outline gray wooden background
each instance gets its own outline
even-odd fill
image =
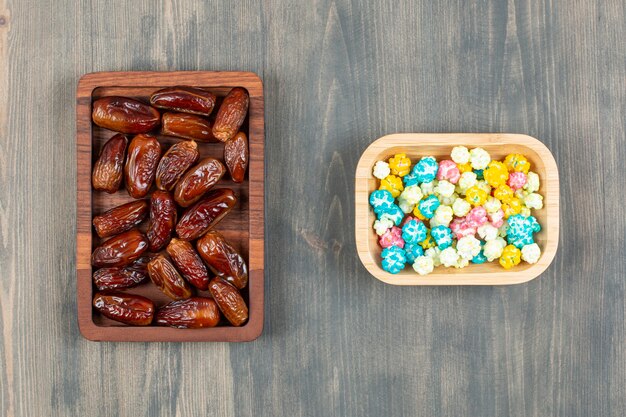
[[[626,414],[625,234],[626,88],[626,7],[623,0],[339,1],[196,1],[0,0],[0,416],[552,416],[622,416]],[[78,77],[93,70],[252,70],[265,82],[267,159],[267,298],[265,332],[258,341],[247,344],[123,344],[87,342],[77,332],[75,296],[75,139],[74,98]],[[548,272],[528,284],[509,287],[394,288],[372,279],[357,260],[353,231],[353,174],[361,151],[380,135],[395,132],[522,132],[540,138],[552,151],[561,169],[561,248]]]

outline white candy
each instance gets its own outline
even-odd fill
[[[389,175],[391,171],[388,163],[383,161],[378,161],[375,165],[373,170],[373,174],[375,178],[381,179],[381,180],[385,178]]]
[[[468,266],[470,261],[468,259],[461,257],[460,257],[456,264],[455,263],[454,267],[459,269]]]
[[[415,271],[420,275],[426,275],[432,272],[434,267],[433,259],[427,256],[420,256],[415,259],[415,261],[412,266]]]
[[[451,207],[444,205],[440,205],[435,211],[434,215],[430,222],[432,227],[438,225],[442,225],[448,227],[453,218],[453,210]],[[433,220],[434,220],[436,224],[433,224]]]
[[[537,263],[540,257],[541,253],[539,246],[535,243],[523,246],[521,250],[521,259],[531,264]]]
[[[459,259],[459,255],[456,250],[456,249],[452,247],[448,247],[442,251],[441,252],[439,257],[442,264],[447,267],[452,267],[456,265]]]
[[[454,193],[455,189],[455,185],[451,183],[446,180],[440,180],[434,190],[435,192],[444,197],[449,197]]]
[[[427,183],[422,183],[420,187],[423,194],[423,198],[429,195],[434,194],[434,189],[438,183],[437,179],[432,181],[433,182]]]
[[[377,220],[375,221],[373,226],[375,230],[377,235],[382,236],[387,230],[391,228],[394,224],[392,220],[385,218],[380,219],[382,220]]]
[[[408,203],[413,205],[418,204],[421,199],[422,199],[423,195],[422,191],[418,185],[412,185],[406,187],[402,192],[399,197],[399,199],[403,199]]]
[[[500,210],[501,206],[501,201],[496,198],[492,196],[489,196],[483,205],[487,212],[492,214]]]
[[[403,211],[403,213],[407,214],[412,212],[416,204],[412,204],[405,200],[400,197],[398,199],[398,204],[399,208]]]
[[[540,183],[539,176],[535,172],[529,171],[527,175],[527,181],[526,183],[523,187],[523,189],[530,193],[532,193],[538,191],[540,187]]]
[[[475,148],[470,151],[470,163],[473,169],[481,170],[486,168],[491,160],[491,158],[487,151],[481,148]]]
[[[526,217],[531,216],[531,211],[528,207],[524,206],[522,208],[521,206],[520,213],[521,215]]]
[[[452,206],[453,212],[455,216],[462,217],[466,215],[471,209],[471,204],[464,199],[462,198],[457,198],[454,202]]]
[[[496,239],[498,236],[498,228],[495,227],[488,223],[478,227],[477,231],[482,240],[489,241]]]
[[[458,240],[456,249],[458,253],[461,257],[469,260],[473,258],[479,254],[481,249],[480,241],[473,236],[465,236]]]
[[[477,184],[477,175],[473,172],[465,172],[461,174],[461,175],[459,180],[457,184],[457,188],[462,195],[471,187]]]
[[[452,149],[450,157],[457,164],[465,164],[469,162],[470,157],[470,153],[466,147],[462,146],[457,146]]]
[[[491,194],[492,188],[485,180],[479,180],[478,182],[477,180],[476,186],[480,189],[484,190],[488,195]]]
[[[524,198],[524,203],[528,208],[535,209],[541,209],[543,206],[543,198],[540,194],[536,193],[531,193]]]
[[[438,196],[438,198],[440,202],[440,204],[448,206],[451,206],[454,202],[459,197],[458,194],[454,193],[452,195],[448,197]]]
[[[487,241],[483,248],[483,253],[489,262],[491,262],[500,257],[503,251],[504,247],[498,239],[494,239],[496,240]]]
[[[425,251],[425,255],[431,258],[433,261],[434,266],[437,267],[441,265],[440,255],[442,250],[437,247],[432,247],[434,248],[430,248]]]

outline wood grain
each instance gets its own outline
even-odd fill
[[[0,0],[10,21],[0,68],[6,68],[8,95],[0,95],[0,108],[7,118],[0,137],[2,179],[0,183],[0,328],[0,415],[7,416],[342,416],[500,416],[525,417],[626,416],[626,264],[624,188],[626,81],[626,10],[622,0],[520,0],[370,2],[362,0],[267,1],[117,0]],[[201,343],[92,343],[81,338],[77,324],[75,232],[75,96],[78,79],[87,72],[115,70],[241,70],[257,72],[264,81],[266,104],[266,316],[263,336],[249,344]],[[525,284],[502,287],[394,287],[371,278],[358,259],[354,237],[354,173],[360,154],[377,138],[393,132],[519,132],[538,138],[552,151],[560,170],[560,247],[554,262],[540,277]]]
[[[386,283],[396,285],[506,285],[523,283],[535,278],[545,271],[555,257],[559,239],[559,178],[556,163],[551,153],[540,141],[527,135],[511,134],[413,134],[389,134],[373,142],[363,153],[356,167],[355,182],[355,236],[357,251],[363,265],[374,277]],[[463,145],[470,148],[479,146],[487,151],[493,159],[502,160],[510,153],[519,153],[526,156],[531,164],[532,171],[538,174],[540,181],[539,193],[544,197],[542,209],[533,211],[533,215],[542,226],[542,230],[534,235],[534,239],[541,249],[542,255],[536,264],[531,265],[524,262],[509,271],[503,270],[499,264],[490,262],[461,269],[438,267],[428,276],[421,276],[408,268],[397,274],[391,274],[383,270],[381,264],[381,248],[372,226],[376,218],[369,204],[369,195],[379,186],[379,181],[372,174],[373,167],[377,161],[386,160],[398,153],[404,153],[414,162],[425,156],[433,156],[439,161],[448,158],[453,147]]]

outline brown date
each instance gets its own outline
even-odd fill
[[[216,231],[210,231],[197,241],[197,247],[199,254],[213,272],[227,281],[239,289],[244,288],[248,282],[248,275],[246,263],[242,257],[230,243],[226,241],[222,235]]]
[[[100,191],[105,191],[111,194],[116,192],[119,188],[122,180],[124,160],[128,141],[124,135],[120,134],[116,134],[105,143],[97,160],[94,165],[92,173],[92,184],[94,189]]]
[[[239,183],[243,182],[249,159],[248,143],[246,135],[242,132],[238,132],[235,136],[227,141],[224,146],[224,159],[230,175],[234,182]]]
[[[176,224],[177,216],[177,212],[174,200],[168,192],[159,190],[153,193],[151,197],[150,208],[150,219],[147,232],[146,234],[149,242],[149,250],[152,252],[158,252],[169,243],[170,238]]]
[[[142,222],[147,217],[148,211],[148,205],[146,201],[142,200],[138,200],[118,206],[107,211],[100,215],[94,217],[93,222],[94,227],[99,237],[103,238],[115,235],[131,229]]]
[[[132,287],[144,281],[147,276],[147,273],[136,270],[129,266],[126,267],[100,268],[93,275],[93,281],[99,291],[128,288]]]
[[[162,157],[158,165],[156,172],[156,184],[157,188],[167,191],[171,191],[175,186],[178,181],[189,167],[196,162],[199,156],[197,142],[185,140],[177,143],[171,146]]]
[[[155,108],[134,99],[124,97],[112,96],[101,98],[93,103],[92,119],[96,125],[114,131],[131,134],[146,133],[158,126],[160,119],[160,114]]]
[[[213,136],[210,122],[202,117],[190,114],[180,113],[173,113],[169,112],[162,115],[162,134],[187,139],[194,139],[203,142],[217,142]]]
[[[175,238],[173,238],[167,247],[167,252],[174,264],[186,280],[195,287],[201,290],[207,290],[209,281],[209,274],[206,267],[193,247],[189,242]]]
[[[115,267],[126,266],[139,258],[148,248],[148,241],[147,237],[136,229],[133,229],[113,237],[102,244],[93,251],[91,259],[92,265],[97,268],[108,267]]]
[[[219,277],[215,277],[209,284],[209,290],[213,298],[217,304],[220,310],[228,321],[234,326],[241,326],[248,318],[248,309],[238,290],[233,286]]]
[[[247,90],[241,87],[237,87],[232,89],[224,99],[218,111],[215,122],[212,129],[213,136],[220,141],[225,142],[230,139],[238,132],[244,121],[247,114],[249,103],[249,96]]]
[[[161,146],[154,136],[141,134],[134,137],[130,143],[128,150],[127,160],[125,166],[125,177],[126,187],[130,196],[136,199],[145,197],[148,193],[150,189],[155,176],[156,169],[161,155]]]
[[[169,326],[179,328],[196,328],[213,327],[218,324],[220,317],[218,307],[213,299],[202,297],[194,297],[184,300],[174,301],[167,304],[159,309],[156,314],[155,321],[156,325]]]
[[[150,103],[155,107],[163,109],[195,114],[209,116],[213,110],[216,101],[216,97],[212,92],[197,88],[185,86],[175,86],[177,87],[166,88],[158,91],[153,94],[150,99]]]
[[[151,280],[163,293],[171,298],[178,300],[188,298],[192,296],[192,290],[188,283],[185,281],[169,260],[162,255],[158,255],[148,263],[148,273]]]
[[[202,160],[188,171],[185,174],[176,185],[174,198],[179,205],[183,207],[188,207],[196,202],[222,178],[226,170],[224,166],[219,160],[209,157]]]
[[[201,236],[208,230],[215,225],[233,208],[237,201],[234,192],[230,189],[219,189],[211,191],[201,200],[191,207],[186,210],[176,226],[176,231],[179,237],[184,240],[194,240]]]
[[[149,299],[143,296],[130,294],[119,292],[107,292],[105,293],[96,293],[93,301],[93,305],[100,313],[109,318],[116,321],[131,325],[144,326],[150,325],[154,317],[155,307],[153,302]]]

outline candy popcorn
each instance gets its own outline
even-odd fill
[[[502,205],[502,209],[504,212],[505,218],[509,218],[510,216],[515,215],[520,213],[522,207],[522,203],[521,202],[518,198],[514,197],[515,198],[508,199],[510,200]]]
[[[394,199],[392,195],[389,191],[385,190],[376,190],[370,194],[369,202],[372,207],[377,214],[385,211],[391,208],[392,205],[394,205]]]
[[[487,212],[484,207],[480,206],[474,208],[467,214],[466,219],[471,226],[476,228],[488,222]]]
[[[469,265],[469,260],[465,258],[461,257],[458,258],[456,265],[455,263],[454,268],[460,269],[465,267]]]
[[[400,177],[393,175],[389,175],[383,179],[380,184],[379,190],[386,190],[390,192],[394,198],[399,196],[403,189],[403,183]]]
[[[425,251],[425,255],[431,258],[433,261],[434,266],[437,267],[441,265],[440,255],[441,253],[441,249],[437,247],[433,247],[426,250]]]
[[[452,183],[442,179],[438,182],[437,186],[434,187],[434,193],[438,194],[443,197],[448,197],[452,196],[455,190],[455,186]]]
[[[390,208],[380,212],[378,218],[379,220],[388,219],[392,221],[396,226],[400,225],[404,217],[404,213],[397,205],[393,204]]]
[[[541,254],[541,251],[539,247],[536,243],[533,243],[528,245],[523,246],[521,250],[521,259],[530,264],[534,264],[538,262]]]
[[[454,193],[450,196],[446,197],[439,195],[438,198],[440,202],[441,205],[450,206],[460,197],[457,193]]]
[[[501,206],[501,201],[494,197],[490,196],[488,196],[483,206],[487,211],[489,213],[494,213],[500,210]]]
[[[436,226],[431,229],[430,233],[433,238],[437,244],[438,247],[443,250],[451,246],[453,242],[452,235],[450,228],[440,225],[441,226]]]
[[[434,264],[433,259],[427,256],[418,256],[415,260],[412,266],[414,271],[420,275],[426,275],[432,272],[434,268]]]
[[[510,154],[505,157],[504,163],[507,167],[509,171],[522,172],[526,175],[528,173],[530,168],[530,164],[527,159],[527,158],[520,154]]]
[[[432,218],[436,209],[439,207],[440,203],[438,199],[435,195],[431,195],[421,200],[418,204],[418,208],[422,215],[428,219]]]
[[[420,211],[418,206],[416,204],[415,208],[414,206],[413,215],[420,220],[424,221],[427,220],[426,217],[424,217]]]
[[[464,217],[460,218],[457,218],[452,221],[449,227],[454,234],[457,239],[459,239],[466,236],[475,235],[476,231],[476,227],[475,227]]]
[[[524,198],[524,203],[526,207],[533,209],[539,209],[543,208],[543,197],[539,194],[535,193],[531,193]]]
[[[482,180],[478,180],[476,183],[475,187],[477,187],[487,193],[487,195],[490,195],[492,191],[492,188],[486,181]]]
[[[492,213],[488,213],[488,217],[489,221],[494,227],[499,228],[504,224],[504,217],[505,215],[503,210],[502,209],[498,209],[498,210]]]
[[[415,207],[415,205],[408,202],[400,197],[398,199],[398,205],[402,212],[406,214],[411,213]]]
[[[406,176],[410,172],[411,168],[411,160],[407,157],[405,153],[400,153],[389,159],[389,166],[391,170],[391,173],[400,177]]]
[[[526,217],[532,216],[531,215],[531,209],[525,206],[522,206],[521,210],[520,208],[520,214]]]
[[[387,248],[392,246],[396,246],[400,248],[403,248],[405,244],[404,240],[402,238],[402,230],[398,227],[393,227],[387,231],[382,235],[380,236],[379,241],[379,245],[383,248]]]
[[[466,195],[466,200],[471,204],[476,207],[482,205],[487,200],[488,193],[481,189],[477,186],[473,186],[467,190]]]
[[[541,232],[541,226],[538,222],[536,218],[533,216],[528,216],[528,219],[527,219],[530,223],[533,233],[538,233],[540,230]]]
[[[511,188],[507,185],[500,185],[495,189],[493,193],[494,197],[501,201],[502,203],[506,203],[509,202],[513,197],[514,199],[514,194]]]
[[[431,220],[431,226],[441,225],[447,227],[448,227],[453,218],[453,210],[450,206],[440,205],[435,212],[433,217]]]
[[[382,260],[382,266],[384,270],[390,273],[395,274],[399,273],[405,267],[406,259],[405,252],[402,248],[395,246],[391,246],[383,250],[381,255],[383,259]]]
[[[459,259],[459,256],[455,248],[449,247],[441,251],[439,257],[441,262],[444,266],[448,267],[452,267],[456,265]]]
[[[407,263],[412,264],[414,263],[416,258],[422,256],[423,256],[424,252],[422,247],[417,243],[406,243],[404,248],[405,252],[405,255]]]
[[[426,238],[427,234],[427,229],[423,222],[413,219],[406,223],[402,228],[402,237],[406,243],[420,243]]]
[[[491,160],[491,158],[487,151],[481,148],[475,148],[470,151],[470,159],[469,161],[473,169],[478,170],[484,170],[488,165]]]
[[[436,247],[436,243],[432,237],[430,233],[430,230],[428,230],[427,233],[427,235],[423,242],[420,244],[424,250],[425,250]]]
[[[465,172],[461,175],[458,183],[457,184],[457,189],[460,193],[464,193],[470,188],[476,185],[477,181],[477,175],[473,172]]]
[[[472,171],[476,174],[478,180],[483,180],[484,178],[484,171],[483,169],[477,170],[476,169]]]
[[[509,179],[508,177],[507,185],[514,191],[518,190],[525,186],[525,185],[527,181],[527,175],[522,172],[513,172],[509,174]]]
[[[469,163],[461,164],[457,164],[457,166],[459,170],[460,173],[462,174],[466,172],[472,172],[471,164],[468,162]]]
[[[470,153],[466,147],[462,146],[457,146],[452,149],[451,154],[451,156],[450,154],[452,161],[453,161],[457,164],[467,164],[470,160]]]
[[[516,247],[512,245],[507,245],[504,249],[499,259],[500,265],[507,270],[519,264],[521,260],[521,251]]]
[[[465,199],[459,198],[457,198],[454,202],[452,206],[453,212],[455,216],[460,217],[464,217],[470,211],[471,207],[470,203],[468,203]]]
[[[438,169],[438,165],[435,158],[431,156],[421,158],[419,162],[413,167],[412,173],[417,176],[420,183],[428,183],[433,181],[436,177]]]
[[[386,219],[380,220],[375,220],[374,224],[373,226],[378,236],[382,236],[388,230],[392,228],[394,224],[390,219],[384,218]]]
[[[405,187],[415,185],[419,186],[419,184],[418,177],[415,175],[411,173],[402,178]]]
[[[527,179],[526,183],[523,188],[524,188],[524,190],[530,193],[536,192],[538,191],[540,187],[540,183],[539,176],[535,172],[529,171],[527,175]]]
[[[473,258],[479,254],[481,250],[481,245],[480,241],[473,236],[465,236],[458,240],[456,248],[459,255],[463,258],[469,260]]]
[[[481,264],[487,262],[487,258],[484,254],[483,251],[480,251],[479,254],[472,258],[471,262],[475,264]]]
[[[485,224],[477,228],[477,232],[481,239],[485,241],[489,241],[494,240],[498,237],[498,228],[490,224]]]
[[[375,165],[373,171],[374,178],[375,177],[379,179],[382,180],[392,173],[388,163],[383,161],[378,161]]]
[[[422,191],[419,186],[416,185],[406,186],[398,198],[405,200],[409,203],[414,205],[418,203],[423,197]]]
[[[437,178],[439,181],[446,180],[453,184],[457,183],[459,179],[461,174],[458,168],[454,162],[450,160],[444,160],[439,163],[439,168],[437,174]]]
[[[483,172],[484,179],[490,186],[494,188],[507,183],[507,181],[509,178],[509,173],[505,164],[501,162],[495,161],[491,161],[488,166]]]
[[[426,196],[434,194],[435,192],[434,190],[439,181],[435,180],[431,181],[433,182],[425,183],[421,184],[420,187],[424,196]]]
[[[500,238],[486,242],[483,248],[483,253],[489,263],[500,257],[506,244],[501,238]]]

